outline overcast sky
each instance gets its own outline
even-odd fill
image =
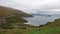
[[[18,9],[22,9],[27,10],[27,9],[31,12],[33,11],[30,11],[30,9],[35,10],[48,11],[57,11],[55,12],[60,11],[60,0],[0,0],[0,5],[6,6]],[[32,12],[36,12],[38,11],[34,11]]]

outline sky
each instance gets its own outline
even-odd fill
[[[51,13],[52,12],[59,13],[60,11],[60,0],[0,0],[0,6],[5,6],[17,9],[22,10],[29,13],[38,13],[40,11],[46,11]]]

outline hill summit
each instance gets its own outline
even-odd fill
[[[0,17],[5,17],[12,16],[16,15],[22,17],[22,16],[27,17],[31,17],[32,15],[25,13],[21,10],[19,10],[7,7],[1,6],[0,7]]]

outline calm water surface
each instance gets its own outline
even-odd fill
[[[50,17],[48,16],[40,16],[28,17],[24,18],[29,22],[24,24],[28,24],[36,26],[43,25],[47,23],[47,22],[51,22],[55,20],[56,19],[60,18],[60,16],[54,15]]]

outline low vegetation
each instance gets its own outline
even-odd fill
[[[24,25],[24,26],[23,25],[19,25],[20,26],[20,29],[7,29],[7,30],[0,30],[0,32],[1,34],[60,34],[60,19],[56,19],[54,22],[51,22],[52,23],[48,22],[48,24],[45,24],[45,25],[41,25],[41,27],[39,26],[39,27],[33,27],[33,26],[30,28],[27,27],[27,26]],[[21,28],[21,27],[23,27]],[[30,27],[30,26],[29,27]],[[28,29],[27,29],[28,28]],[[13,31],[13,32],[12,31]]]
[[[14,29],[14,26],[13,25],[9,23],[4,23],[6,24],[2,24],[0,25],[1,29]]]
[[[5,19],[8,23],[20,23],[18,22],[23,23],[28,22],[28,21],[20,17],[16,16],[11,16],[13,17],[9,17]]]

